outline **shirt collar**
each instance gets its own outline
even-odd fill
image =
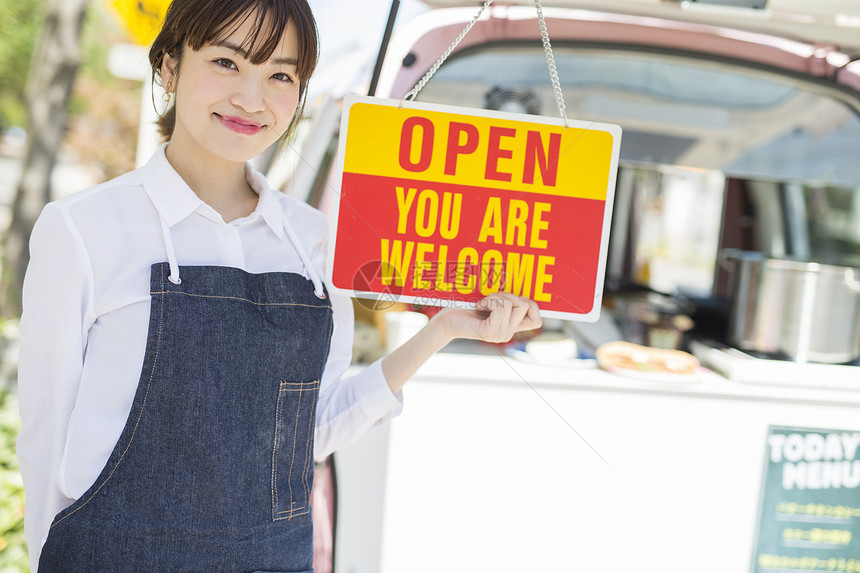
[[[277,197],[278,192],[272,189],[264,175],[252,167],[250,163],[246,163],[246,174],[247,180],[252,189],[259,195],[258,204],[255,210],[263,219],[279,239],[283,239],[284,235],[284,212]]]
[[[173,226],[202,207],[208,207],[193,191],[170,164],[166,157],[165,151],[167,143],[161,145],[147,163],[142,166],[139,170],[143,186],[158,212],[168,226]],[[265,177],[247,162],[245,166],[247,180],[252,189],[259,195],[258,205],[248,218],[252,218],[256,214],[262,218],[279,239],[284,236],[283,219],[284,215],[274,190],[270,187]]]

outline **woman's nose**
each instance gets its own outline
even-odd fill
[[[254,75],[250,75],[241,80],[230,102],[239,107],[248,113],[253,113],[263,111],[266,107],[265,102],[263,81]]]

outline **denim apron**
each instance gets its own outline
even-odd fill
[[[90,489],[55,518],[40,557],[39,572],[305,572],[313,570],[313,536],[310,501],[313,478],[313,440],[316,403],[333,327],[331,305],[296,235],[285,225],[311,279],[292,273],[253,274],[231,267],[177,265],[167,225],[163,225],[169,261],[151,266],[151,307],[147,346],[141,377],[126,425],[104,469]]]

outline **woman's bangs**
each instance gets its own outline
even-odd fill
[[[286,2],[267,2],[253,1],[246,3],[223,20],[221,24],[204,34],[197,34],[191,44],[193,49],[198,49],[207,43],[214,42],[228,38],[248,20],[253,17],[252,31],[243,39],[240,47],[247,55],[248,60],[255,64],[265,63],[278,48],[284,33],[292,21],[296,33],[298,46],[298,75],[304,82],[311,76],[316,66],[317,58],[317,31],[311,15],[309,22],[307,16],[299,11],[293,12],[287,8]]]
[[[270,58],[279,45],[282,37],[290,21],[289,14],[280,2],[253,2],[242,11],[235,13],[212,33],[212,37],[205,41],[214,42],[228,38],[250,19],[254,18],[250,33],[243,40],[239,47],[247,54],[247,59],[255,65],[264,63]]]

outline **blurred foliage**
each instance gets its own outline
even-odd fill
[[[0,0],[0,131],[10,126],[26,127],[25,91],[28,73],[37,34],[42,21],[42,11],[44,0]]]
[[[144,83],[115,77],[110,74],[107,61],[110,45],[128,41],[127,35],[113,17],[103,0],[91,0],[82,36],[83,63],[78,75],[69,109],[69,128],[65,143],[66,149],[74,154],[76,160],[92,164],[102,170],[102,179],[106,180],[117,176],[134,168],[140,110],[141,93]]]
[[[72,160],[91,164],[101,170],[103,179],[109,179],[134,168],[140,108],[142,82],[112,77],[107,64],[109,49],[114,44],[128,41],[127,35],[113,16],[104,0],[91,0],[82,32],[82,62],[69,106],[68,130],[64,151]],[[27,127],[25,89],[35,43],[43,18],[42,13],[45,0],[0,0],[0,133],[9,126]]]
[[[15,395],[5,390],[0,390],[0,573],[21,573],[29,571],[28,556],[25,543],[23,523],[24,511],[24,492],[15,449],[15,441],[21,425],[18,410],[18,402]]]
[[[64,154],[97,166],[102,170],[105,179],[118,175],[134,167],[142,83],[113,77],[108,70],[107,61],[110,45],[127,40],[125,34],[112,18],[102,0],[91,0],[83,31],[82,50],[83,60],[72,96]],[[0,0],[0,133],[9,126],[27,127],[25,89],[35,42],[43,20],[42,11],[45,0]],[[15,443],[20,424],[16,395],[0,387],[0,573],[20,573],[30,571],[23,529],[24,493],[15,450]]]

